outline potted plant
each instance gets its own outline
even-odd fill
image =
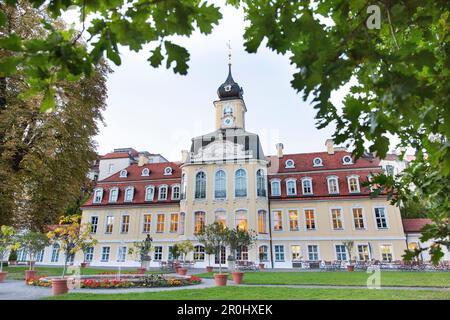
[[[89,249],[95,247],[95,245],[99,242],[95,239],[90,240],[92,241],[87,241],[82,244],[81,246],[81,250],[83,254],[83,262],[80,263],[80,267],[82,268],[86,268],[88,264],[86,257]]]
[[[345,241],[343,243],[348,253],[349,258],[349,262],[347,266],[347,269],[349,272],[353,272],[354,270],[354,266],[352,263],[352,252],[354,245],[354,241]]]
[[[229,229],[221,223],[216,222],[205,227],[202,232],[197,235],[199,242],[204,243],[208,243],[214,248],[214,252],[219,258],[219,273],[214,275],[216,286],[225,286],[227,283],[228,273],[222,273],[222,266],[220,256],[221,248],[228,245],[228,238]]]
[[[59,225],[50,228],[52,229],[47,234],[47,235],[51,243],[58,243],[63,251],[64,253],[64,265],[61,278],[52,279],[52,294],[55,295],[63,294],[68,292],[67,279],[65,275],[69,258],[77,253],[85,243],[93,241],[91,233],[91,227],[89,223],[81,224],[81,217],[78,215],[71,215],[73,216],[62,217],[59,222]]]
[[[17,251],[14,249],[13,248],[10,252],[8,260],[8,265],[13,266],[13,265],[17,265]]]
[[[18,241],[22,249],[29,253],[29,270],[25,271],[26,275],[25,280],[27,282],[31,279],[36,278],[36,271],[34,266],[37,256],[41,251],[45,249],[45,247],[49,245],[49,240],[46,234],[35,232],[30,230],[19,236]]]
[[[186,258],[187,254],[193,251],[194,247],[191,241],[187,240],[183,242],[182,242],[179,244],[178,245],[179,250],[181,255],[183,255],[183,262],[185,266]],[[178,267],[177,273],[180,275],[186,275],[187,273],[187,268],[185,267],[180,267],[179,269]]]
[[[8,273],[3,271],[3,264],[6,254],[12,250],[17,250],[19,246],[14,236],[15,232],[13,228],[5,225],[0,226],[0,283],[4,281]]]
[[[151,260],[151,258],[149,254],[151,250],[152,246],[152,242],[153,240],[148,233],[146,237],[147,238],[142,241],[134,242],[134,247],[130,248],[129,250],[129,254],[136,254],[137,257],[141,264],[139,269],[138,267],[138,273],[140,274],[144,274],[147,270],[148,267]]]
[[[180,267],[178,262],[178,258],[179,258],[181,254],[179,245],[177,244],[172,245],[174,246],[169,247],[169,253],[171,254],[173,265],[175,272],[178,272],[178,268]]]
[[[239,228],[229,231],[228,234],[229,239],[228,242],[230,247],[231,255],[229,258],[229,261],[235,261],[236,257],[236,253],[239,248],[245,247],[249,248],[253,245],[256,240],[256,233],[252,230],[247,231]],[[233,262],[232,267],[233,272],[232,273],[233,281],[237,284],[241,284],[244,276],[244,272],[237,270],[235,262],[234,264]]]

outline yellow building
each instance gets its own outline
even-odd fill
[[[204,267],[208,264],[203,248],[196,240],[196,232],[206,225],[218,220],[233,228],[255,229],[259,238],[253,248],[242,248],[237,254],[237,259],[265,263],[266,267],[289,268],[300,266],[299,261],[319,261],[348,260],[349,254],[343,245],[344,241],[353,240],[355,245],[351,255],[354,259],[399,260],[406,245],[399,209],[391,205],[383,198],[371,199],[361,184],[372,174],[381,170],[379,159],[367,156],[355,161],[346,150],[334,147],[330,139],[326,144],[326,151],[300,154],[283,154],[283,144],[277,144],[277,155],[265,156],[258,135],[245,131],[245,116],[247,109],[243,99],[243,89],[233,80],[230,67],[228,77],[218,90],[218,100],[214,102],[216,131],[194,138],[189,152],[184,152],[181,163],[171,162],[149,163],[143,157],[116,173],[98,182],[91,198],[83,207],[83,222],[92,223],[92,231],[99,243],[86,257],[93,266],[115,265],[138,266],[138,262],[127,253],[134,241],[143,240],[149,233],[153,240],[152,266],[159,266],[159,262],[170,260],[169,249],[174,243],[188,239],[194,243],[196,249],[186,259],[195,261],[195,267]],[[226,264],[229,252],[225,249],[211,261],[216,266],[220,259]],[[82,259],[80,255],[75,258],[76,262]]]

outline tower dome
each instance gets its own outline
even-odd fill
[[[218,87],[217,93],[220,100],[237,99],[242,99],[243,97],[243,91],[242,87],[240,87],[238,83],[235,82],[232,76],[231,69],[231,64],[229,64],[229,71],[228,76],[225,82]]]

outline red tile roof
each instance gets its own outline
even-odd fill
[[[415,219],[402,219],[403,226],[405,233],[413,233],[420,232],[423,226],[432,223],[431,219],[422,218],[419,218]]]
[[[127,158],[131,158],[133,157],[129,154],[125,152],[110,152],[112,153],[108,153],[100,158],[103,160],[104,159],[110,159]]]
[[[172,162],[162,162],[160,163],[153,163],[145,164],[142,166],[138,166],[138,164],[133,164],[124,169],[127,170],[127,178],[120,178],[120,171],[103,180],[100,182],[115,182],[136,181],[145,180],[168,179],[181,179],[181,172],[180,163]],[[165,175],[163,170],[167,167],[172,168],[172,175]],[[150,171],[149,176],[142,176],[142,172],[144,168],[148,168]]]

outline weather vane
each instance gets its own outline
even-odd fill
[[[231,47],[231,43],[229,39],[227,43],[228,51],[228,64],[231,65],[231,56],[232,52]]]

